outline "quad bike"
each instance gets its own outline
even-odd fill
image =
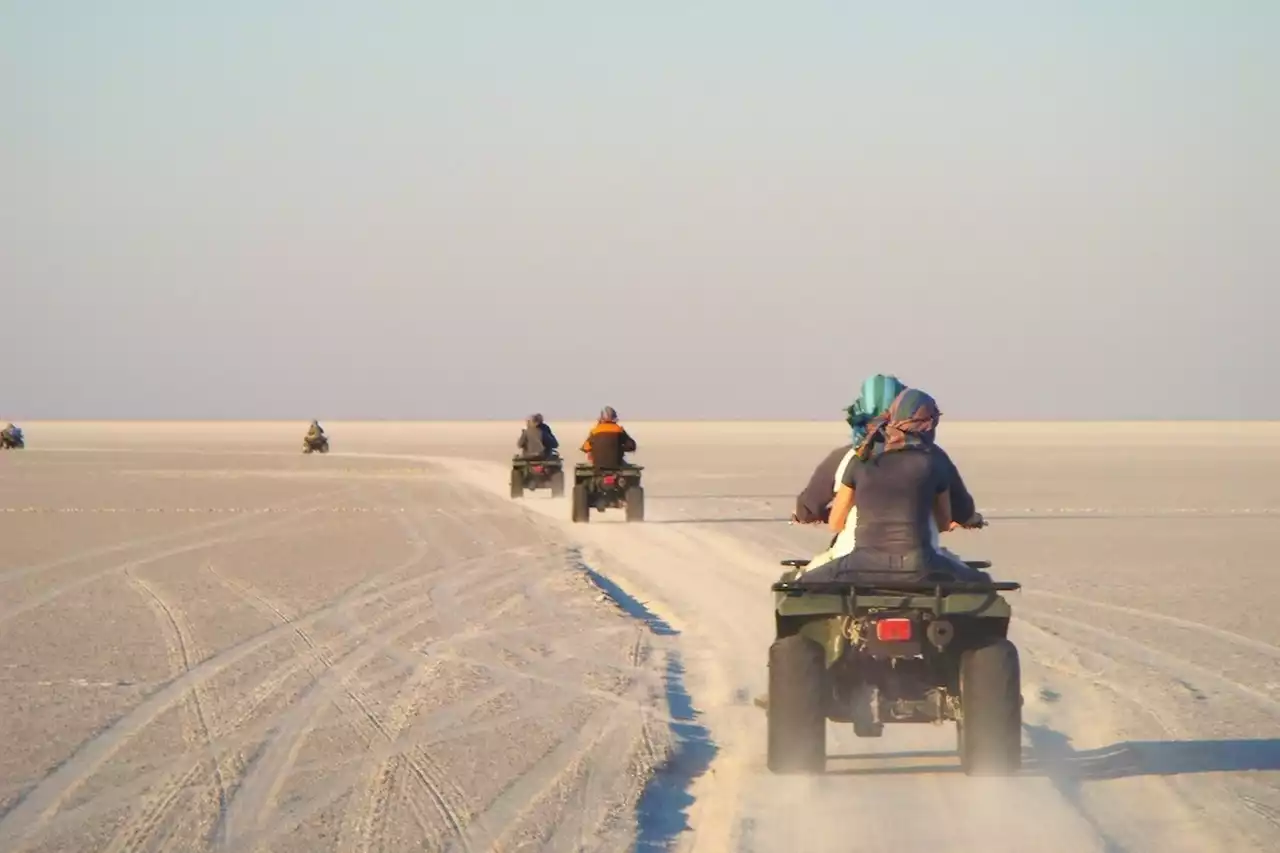
[[[516,499],[521,498],[525,490],[535,490],[541,488],[549,488],[552,497],[562,497],[565,489],[565,477],[563,469],[563,460],[557,454],[545,459],[529,459],[518,456],[513,457],[510,478],[511,498]]]
[[[303,437],[302,451],[305,455],[314,452],[325,454],[329,452],[329,441],[328,436],[323,434],[317,435],[311,435],[309,434]]]
[[[644,520],[644,493],[641,483],[641,473],[643,466],[625,465],[621,468],[599,468],[589,463],[581,463],[575,467],[575,480],[572,498],[572,521],[577,522],[589,522],[591,508],[601,512],[609,508],[625,507],[627,522]]]
[[[12,432],[6,432],[0,433],[0,449],[23,449],[25,446],[25,439],[22,431],[16,431]]]
[[[776,638],[769,650],[768,700],[768,768],[777,774],[818,774],[826,768],[826,721],[851,723],[858,737],[881,737],[885,723],[955,723],[960,764],[967,775],[1010,775],[1020,770],[1022,705],[1019,654],[1007,635],[1012,608],[999,593],[1019,589],[1020,583],[929,579],[918,582],[805,581],[802,572],[807,560],[784,560],[789,568],[772,587],[775,594]],[[989,568],[990,562],[964,561],[974,569]]]

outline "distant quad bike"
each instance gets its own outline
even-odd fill
[[[322,434],[317,436],[304,435],[302,446],[302,452],[305,454],[316,452],[323,454],[329,453],[329,441],[327,435]]]
[[[22,433],[0,433],[0,449],[23,449],[25,446],[25,439]]]
[[[641,483],[641,473],[643,466],[626,465],[617,469],[598,468],[590,463],[579,463],[575,469],[575,480],[572,498],[572,521],[577,522],[589,522],[591,508],[601,512],[609,508],[625,507],[626,521],[644,521],[644,492]]]
[[[807,560],[785,560],[782,564],[790,567],[772,587],[775,594],[776,639],[769,649],[768,726],[768,768],[777,774],[819,774],[826,768],[826,721],[851,723],[858,737],[881,737],[885,723],[956,723],[958,753],[966,775],[1012,775],[1021,768],[1022,701],[1018,650],[1006,637],[1012,609],[1000,592],[1020,589],[1020,583],[941,580],[873,583],[805,581],[799,570]],[[965,561],[976,570],[990,567],[991,563]]]
[[[535,490],[541,488],[549,488],[552,497],[562,497],[565,490],[565,477],[563,469],[563,461],[558,455],[543,459],[528,459],[517,456],[513,458],[510,478],[511,498],[516,499],[521,498],[525,490]]]

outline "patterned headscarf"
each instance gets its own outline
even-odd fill
[[[876,418],[883,415],[895,398],[907,387],[895,375],[875,374],[863,382],[860,394],[853,404],[846,408],[847,422],[852,429],[853,444],[857,445],[862,443],[866,435],[869,423]]]
[[[934,399],[924,391],[913,388],[905,388],[892,402],[885,413],[868,424],[866,436],[856,450],[857,458],[864,460],[886,453],[913,447],[933,445],[937,424],[941,414]]]

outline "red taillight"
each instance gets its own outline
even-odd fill
[[[533,466],[533,472],[540,474],[544,472],[543,466]]]
[[[616,476],[612,475],[608,475],[603,478],[604,485],[614,485],[616,482]]]
[[[876,636],[878,640],[884,642],[907,641],[912,638],[912,627],[911,620],[906,618],[889,618],[876,621]]]

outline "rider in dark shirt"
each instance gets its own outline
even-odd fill
[[[972,580],[988,579],[987,575],[945,556],[933,547],[930,524],[941,530],[951,529],[953,518],[950,488],[955,469],[945,454],[938,453],[934,438],[940,413],[933,399],[922,390],[904,389],[882,418],[875,420],[847,468],[831,510],[829,524],[834,532],[842,531],[854,502],[857,506],[854,551],[814,569],[805,580],[842,579],[921,579],[933,573]]]

